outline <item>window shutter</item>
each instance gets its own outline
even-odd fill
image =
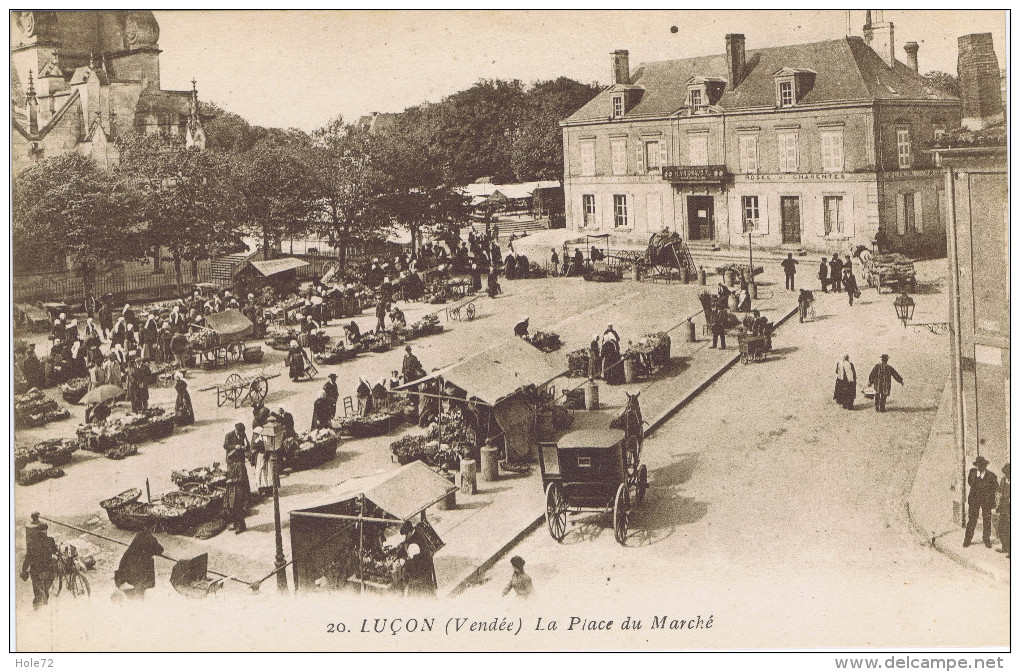
[[[770,213],[768,197],[764,194],[759,197],[759,233],[766,235],[769,233],[769,217]]]
[[[667,148],[665,140],[660,140],[658,144],[659,144],[659,162],[660,168],[667,165]]]
[[[844,196],[844,230],[846,234],[851,237],[855,236],[854,209],[854,204],[853,195],[849,193]]]
[[[639,174],[647,172],[644,155],[645,149],[645,142],[640,140],[636,143],[637,149],[636,153],[637,155],[636,167]]]
[[[906,225],[904,217],[904,198],[902,193],[898,193],[896,196],[896,212],[895,216],[896,222],[896,229],[898,234],[901,235],[905,234],[905,229]]]
[[[923,210],[923,200],[921,197],[921,192],[915,192],[914,197],[915,219],[915,228],[917,233],[921,233],[923,230],[922,214]]]
[[[812,200],[814,204],[813,210],[816,218],[816,235],[823,237],[825,236],[825,214],[824,197],[820,196],[814,196]],[[806,213],[802,212],[802,219]]]

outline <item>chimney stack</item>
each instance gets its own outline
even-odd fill
[[[630,84],[629,53],[627,50],[617,50],[612,53],[613,61],[613,84]]]
[[[876,52],[889,68],[895,68],[895,55],[894,27],[892,22],[884,22],[884,10],[866,10],[866,22],[863,28],[864,41]],[[874,15],[874,23],[872,20]]]
[[[919,72],[918,56],[919,46],[917,42],[912,41],[904,44],[904,50],[907,55],[907,65],[916,72]]]
[[[728,70],[731,91],[740,83],[744,75],[746,65],[745,44],[745,36],[742,34],[727,34],[725,38]]]
[[[962,117],[962,125],[972,130],[978,130],[1003,120],[1004,114],[1000,88],[1000,81],[998,61],[994,51],[991,33],[977,33],[958,37],[958,79],[963,106]]]

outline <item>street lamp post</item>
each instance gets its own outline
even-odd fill
[[[279,432],[280,426],[275,422],[268,422],[263,428],[262,434],[269,456],[272,473],[272,487],[274,511],[275,536],[276,550],[275,562],[278,588],[280,592],[288,592],[288,582],[286,572],[286,562],[283,549],[282,531],[279,498],[279,451],[283,437]]]
[[[938,335],[945,334],[948,330],[950,325],[946,322],[937,322],[911,323],[911,319],[914,313],[915,305],[915,301],[904,290],[893,302],[894,307],[897,317],[902,323],[905,329],[908,326],[915,328],[921,327],[926,328],[933,334]]]

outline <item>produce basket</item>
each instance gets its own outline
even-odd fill
[[[588,349],[584,348],[566,354],[568,369],[568,377],[587,377],[589,370],[590,353]]]
[[[583,410],[585,407],[584,388],[578,388],[576,389],[566,391],[564,403],[565,408],[573,410]]]
[[[530,344],[541,351],[547,353],[553,352],[561,348],[563,344],[558,334],[550,332],[537,331],[527,339]]]
[[[114,446],[103,452],[103,455],[109,459],[118,460],[137,454],[137,446],[131,443],[119,442]]]
[[[379,436],[389,433],[399,422],[402,415],[401,411],[375,413],[368,416],[357,416],[334,419],[332,425],[340,434],[357,438],[365,438]]]
[[[245,363],[262,363],[264,356],[264,352],[261,347],[254,346],[256,347],[246,347],[243,351],[242,358]]]
[[[78,404],[87,391],[89,384],[89,379],[81,377],[72,379],[60,386],[61,393],[63,398],[67,403],[74,404]]]
[[[119,507],[106,509],[110,520],[117,528],[129,531],[140,531],[153,528],[156,521],[149,504],[134,501]]]
[[[160,501],[172,509],[184,508],[186,512],[183,516],[179,516],[178,522],[189,527],[203,523],[218,514],[222,503],[222,497],[213,497],[181,491],[175,491],[164,494]]]
[[[101,501],[100,506],[108,511],[111,509],[119,508],[136,501],[141,497],[141,491],[139,488],[132,488],[114,497]]]
[[[15,479],[18,485],[25,486],[31,485],[52,478],[58,478],[65,475],[64,471],[56,467],[46,466],[39,462],[32,462],[16,472]]]
[[[40,442],[35,447],[39,461],[52,466],[62,466],[71,462],[73,458],[73,454],[79,447],[78,441],[71,439],[53,439]]]
[[[332,434],[315,442],[300,442],[298,449],[286,459],[284,466],[294,471],[301,471],[319,466],[335,458],[340,441],[340,436]]]

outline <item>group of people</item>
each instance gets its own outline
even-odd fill
[[[848,297],[849,305],[853,305],[854,300],[860,297],[860,292],[856,277],[853,272],[853,264],[850,255],[845,255],[842,260],[838,254],[833,254],[831,259],[822,256],[818,268],[817,275],[822,293],[828,293],[830,288],[835,293],[845,292]],[[781,263],[785,277],[785,289],[792,291],[796,289],[796,277],[798,261],[793,258],[793,253],[788,253],[787,258]]]
[[[603,378],[609,385],[619,385],[625,382],[620,336],[611,323],[609,324],[601,335],[597,333],[593,334],[589,346],[589,379]]]
[[[876,412],[886,412],[886,403],[891,391],[892,383],[895,379],[902,387],[904,383],[902,376],[889,363],[889,355],[884,354],[880,357],[880,362],[873,367],[869,375],[868,382],[869,387],[874,396],[874,405]],[[849,354],[844,354],[842,358],[837,362],[835,372],[836,376],[833,399],[846,410],[853,410],[857,392],[857,378],[856,369],[850,358]]]

